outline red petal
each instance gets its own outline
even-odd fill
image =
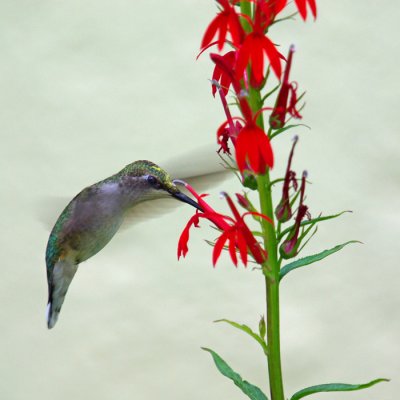
[[[311,11],[314,17],[315,20],[317,16],[317,9],[315,0],[308,0],[308,3],[311,9]]]
[[[263,47],[266,52],[270,62],[272,68],[276,75],[278,79],[280,79],[282,71],[281,66],[281,61],[280,61],[283,56],[279,53],[272,41],[268,38],[264,36],[262,39],[263,41]]]
[[[274,7],[274,10],[275,16],[281,11],[283,10],[286,5],[287,1],[288,0],[276,0],[273,7]]]
[[[218,14],[211,22],[208,26],[204,34],[201,44],[201,48],[203,48],[210,44],[215,35],[218,30],[220,22],[220,15]]]
[[[229,245],[229,251],[231,259],[235,266],[237,266],[237,262],[236,247],[236,237],[235,239],[236,233],[237,232],[233,231],[230,236]]]
[[[178,242],[178,248],[177,252],[178,260],[181,256],[185,257],[188,251],[188,247],[187,245],[189,238],[189,232],[192,225],[197,225],[199,221],[199,219],[198,214],[194,214],[190,219],[182,232]]]
[[[243,129],[239,132],[236,142],[235,149],[236,160],[239,169],[242,173],[246,168],[246,150],[244,146],[244,141],[242,133]]]
[[[237,57],[235,70],[237,79],[241,79],[248,64],[249,59],[250,55],[251,45],[251,40],[250,35],[245,38],[245,39],[238,51],[238,55]]]
[[[243,219],[246,215],[253,215],[262,218],[268,222],[272,224],[273,222],[269,217],[263,214],[256,212],[255,212],[250,211],[245,213],[242,215]]]
[[[260,157],[260,146],[258,134],[256,129],[254,127],[254,131],[248,132],[248,139],[247,143],[248,147],[248,162],[255,173],[265,173],[265,166],[262,170],[262,163]]]
[[[306,0],[295,0],[296,5],[299,12],[303,20],[306,20],[307,13],[306,4]]]
[[[266,134],[262,134],[264,135],[263,142],[260,147],[262,153],[262,157],[265,163],[271,168],[273,168],[274,164],[274,157],[272,148],[268,137]],[[265,169],[264,172],[262,173],[265,173]]]
[[[221,16],[220,26],[218,42],[218,50],[221,51],[224,45],[227,32],[227,30],[228,18],[224,15],[225,16]]]
[[[228,241],[228,234],[227,232],[223,232],[219,238],[217,240],[214,247],[212,258],[213,266],[215,266],[218,259],[219,258],[226,241],[227,239]]]
[[[239,18],[234,9],[233,7],[232,10],[230,14],[228,22],[233,43],[235,47],[239,47],[242,41],[243,33],[243,29],[240,23]]]
[[[258,37],[254,39],[251,57],[251,66],[254,82],[257,87],[260,85],[264,77],[264,55],[262,39]]]
[[[240,254],[242,261],[245,266],[247,266],[248,254],[247,250],[247,246],[246,241],[241,231],[238,231],[237,236],[237,241]]]

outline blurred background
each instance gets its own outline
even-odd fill
[[[47,295],[44,254],[49,232],[59,212],[51,199],[70,199],[84,187],[113,174],[132,161],[145,158],[160,163],[213,143],[217,126],[225,119],[219,101],[211,98],[209,81],[212,67],[207,55],[195,61],[203,31],[217,10],[213,1],[195,0],[156,1],[56,0],[8,0],[0,2],[0,84],[1,255],[0,306],[0,398],[5,400],[128,399],[245,399],[244,395],[229,381],[220,375],[202,345],[214,349],[246,379],[268,392],[266,363],[256,343],[229,326],[211,323],[218,318],[229,318],[256,328],[264,307],[263,281],[258,271],[233,267],[225,254],[214,270],[211,265],[211,249],[202,239],[213,237],[206,228],[192,232],[188,257],[178,263],[176,256],[177,239],[193,210],[185,206],[121,233],[100,253],[82,265],[69,291],[57,326],[49,332],[44,324]],[[400,234],[399,196],[400,192],[398,99],[399,95],[399,6],[395,0],[374,3],[318,0],[318,21],[282,23],[271,31],[271,38],[282,45],[283,54],[293,42],[297,48],[292,76],[307,93],[303,122],[313,129],[299,128],[300,139],[293,164],[299,173],[307,168],[312,185],[307,188],[307,202],[313,215],[353,209],[354,213],[324,224],[303,254],[312,254],[354,238],[362,241],[309,268],[293,272],[282,282],[282,360],[287,396],[304,387],[327,382],[362,383],[382,376],[393,379],[363,392],[315,395],[312,399],[391,400],[399,392],[400,348],[398,239]],[[276,158],[275,177],[284,170],[294,130],[274,141]],[[223,189],[231,193],[239,190],[234,178],[209,191],[211,203],[220,210],[225,207],[217,194]],[[43,222],[48,213],[50,224]]]

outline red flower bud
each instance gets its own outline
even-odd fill
[[[299,247],[301,243],[301,237],[299,240],[299,235],[301,223],[303,219],[306,215],[309,215],[307,206],[303,204],[304,200],[305,187],[307,174],[305,170],[303,173],[301,186],[300,191],[300,202],[295,221],[295,223],[285,240],[280,247],[280,253],[283,259],[288,259],[294,257],[297,255]]]
[[[291,170],[291,165],[295,146],[299,137],[295,136],[291,151],[289,157],[285,176],[282,193],[282,197],[278,205],[275,210],[275,214],[279,222],[287,222],[292,217],[292,213],[290,201],[289,191],[291,184],[296,192],[297,188],[296,173]]]
[[[282,128],[285,124],[286,116],[288,113],[293,117],[298,119],[302,118],[297,109],[296,110],[297,98],[297,93],[296,95],[297,86],[295,82],[289,83],[289,75],[291,67],[292,62],[293,54],[295,50],[293,45],[290,47],[287,62],[285,69],[283,80],[281,86],[277,99],[275,106],[271,114],[269,121],[271,128],[276,129]]]
[[[236,194],[237,200],[240,206],[249,211],[251,208],[251,207],[250,203],[246,197],[241,194],[237,193]]]

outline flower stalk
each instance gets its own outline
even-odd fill
[[[263,234],[264,247],[268,254],[268,259],[263,271],[265,281],[266,293],[267,343],[269,349],[268,356],[268,374],[271,398],[273,400],[284,400],[284,391],[281,362],[280,345],[280,319],[279,296],[279,276],[278,249],[274,223],[270,224],[263,220],[261,223]],[[257,183],[261,213],[269,218],[274,222],[274,210],[272,198],[272,188],[269,170],[263,175],[258,175],[257,179]],[[249,102],[254,112],[262,108],[260,89],[250,89]],[[264,129],[264,122],[262,114],[260,113],[257,120],[258,127]]]
[[[210,57],[215,66],[212,76],[212,93],[214,97],[218,91],[226,119],[217,130],[218,153],[228,169],[233,170],[245,188],[252,190],[243,194],[236,193],[237,203],[247,211],[241,214],[229,194],[222,191],[222,196],[229,205],[230,215],[221,214],[208,205],[204,199],[205,194],[197,194],[194,188],[182,181],[174,181],[184,185],[197,200],[203,212],[196,211],[183,230],[178,245],[178,257],[187,255],[188,249],[189,231],[205,219],[211,222],[220,234],[214,241],[206,241],[213,246],[212,263],[214,267],[225,249],[235,267],[241,262],[246,267],[249,262],[257,264],[265,284],[265,296],[266,318],[262,317],[259,323],[259,333],[255,333],[249,326],[225,319],[219,319],[249,335],[260,344],[267,359],[270,400],[285,400],[281,360],[280,337],[280,281],[288,272],[320,260],[337,251],[354,240],[316,254],[297,259],[281,267],[282,262],[298,256],[316,231],[316,224],[341,215],[321,216],[312,219],[305,204],[306,172],[302,175],[300,189],[292,165],[294,149],[298,139],[296,135],[289,156],[285,176],[271,181],[270,172],[274,165],[275,158],[271,141],[284,132],[296,126],[286,124],[292,118],[303,118],[296,106],[303,95],[297,97],[297,83],[289,78],[293,61],[294,45],[289,48],[287,59],[281,54],[277,45],[270,37],[270,28],[276,23],[291,17],[276,18],[290,3],[286,0],[216,0],[220,7],[217,15],[208,26],[201,45],[201,54],[210,47],[217,46],[219,53],[211,53]],[[233,381],[250,399],[267,398],[261,389],[244,380],[214,350],[203,348],[210,353],[220,372]],[[309,394],[326,391],[341,391],[362,389],[384,380],[378,379],[363,385],[333,384],[317,385],[301,390],[290,398],[294,400]],[[302,19],[306,20],[309,11],[316,18],[317,12],[315,0],[293,0]],[[282,196],[277,205],[273,204],[272,191],[277,183],[282,183]],[[279,83],[262,96],[262,91],[270,84],[270,76],[278,78]],[[258,194],[259,208],[249,198],[253,190]],[[252,218],[259,226],[258,230],[253,231],[247,221]],[[234,97],[235,110],[226,99],[231,93]],[[268,127],[266,132],[263,114],[267,112]],[[269,97],[277,91],[275,102]],[[226,45],[232,48],[228,51],[224,50]],[[291,227],[283,227],[287,222]]]

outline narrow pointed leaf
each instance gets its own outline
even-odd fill
[[[220,319],[213,322],[225,322],[238,329],[248,334],[260,344],[263,350],[266,355],[268,354],[268,349],[267,345],[263,339],[248,326],[244,324],[240,324],[236,322],[225,319]]]
[[[336,218],[344,214],[344,213],[353,212],[351,211],[347,210],[333,215],[323,216],[322,216],[308,220],[303,221],[300,225],[301,227],[311,224],[315,224],[316,222],[320,222]],[[293,226],[290,226],[284,230],[280,233],[278,239],[279,241],[288,233],[292,230]]]
[[[309,395],[322,392],[350,391],[354,391],[363,389],[368,388],[380,382],[388,381],[390,380],[386,379],[380,378],[364,384],[354,384],[334,383],[317,385],[306,388],[301,390],[297,392],[292,396],[290,400],[298,400]]]
[[[340,250],[347,245],[353,243],[362,243],[354,240],[336,246],[330,249],[322,251],[322,252],[299,259],[286,265],[280,270],[279,275],[280,280],[288,273],[293,270],[313,263],[319,261],[336,252]]]
[[[265,394],[257,387],[242,379],[240,375],[233,370],[219,355],[212,350],[207,348],[201,348],[208,352],[212,355],[214,361],[219,371],[225,376],[232,380],[242,391],[248,397],[252,400],[268,400]]]
[[[307,125],[303,124],[290,124],[292,125],[283,126],[285,127],[276,130],[270,135],[270,139],[271,139],[286,131],[295,127],[302,126],[306,127],[306,128],[310,129],[311,128]]]

